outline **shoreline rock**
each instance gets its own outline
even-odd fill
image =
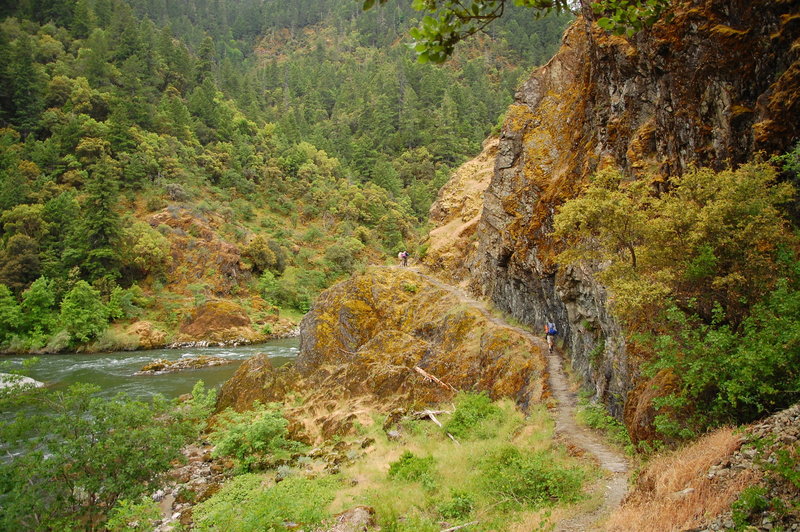
[[[19,389],[21,392],[30,387],[36,388],[45,387],[44,383],[36,380],[29,377],[6,373],[0,373],[0,389]]]
[[[236,362],[236,360],[219,357],[201,355],[194,357],[187,357],[172,361],[164,359],[158,359],[147,364],[139,371],[132,374],[135,376],[154,375],[158,375],[191,369],[198,369],[208,367],[212,367],[230,364]]]

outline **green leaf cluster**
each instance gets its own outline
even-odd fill
[[[288,422],[282,413],[278,404],[261,405],[257,403],[253,410],[240,413],[229,409],[220,414],[217,418],[216,429],[208,436],[215,444],[213,455],[219,457],[230,457],[235,459],[237,470],[241,472],[247,472],[272,466],[278,461],[288,459],[292,454],[306,449],[302,443],[289,439],[287,430]]]
[[[90,530],[102,527],[108,511],[123,499],[133,500],[156,489],[159,473],[169,468],[173,461],[180,458],[180,449],[189,438],[196,436],[200,423],[210,413],[206,403],[180,408],[173,402],[156,397],[150,402],[135,401],[121,395],[111,398],[97,396],[98,387],[91,385],[77,384],[62,390],[42,389],[11,397],[4,397],[0,407],[3,416],[0,425],[0,448],[8,458],[0,464],[0,498],[3,502],[0,527],[7,530],[72,530],[78,522]]]
[[[595,15],[601,15],[596,21],[598,26],[616,35],[624,35],[629,37],[646,28],[651,26],[661,18],[663,13],[669,8],[670,0],[605,0],[601,2],[593,2],[591,5]]]
[[[478,464],[482,476],[481,480],[486,490],[502,505],[508,508],[531,507],[539,507],[558,502],[573,502],[580,499],[584,472],[576,469],[564,469],[553,464],[546,454],[524,454],[516,447],[507,445],[483,457]]]
[[[496,423],[502,412],[484,391],[480,393],[460,393],[456,398],[456,409],[443,426],[443,430],[451,434],[458,439],[484,439],[494,436],[493,429],[496,429]]]
[[[412,482],[432,478],[433,469],[435,468],[435,461],[433,457],[418,457],[406,449],[397,461],[390,463],[388,474],[389,478],[395,478],[406,481]]]

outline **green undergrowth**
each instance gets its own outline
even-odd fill
[[[363,504],[374,509],[376,523],[385,531],[436,531],[475,521],[470,531],[549,529],[548,517],[552,509],[583,500],[582,485],[594,477],[593,469],[553,442],[553,423],[544,406],[534,406],[526,418],[510,400],[493,402],[481,394],[460,394],[453,405],[440,406],[453,412],[436,415],[444,427],[408,416],[388,427],[377,413],[372,424],[359,425],[358,435],[337,438],[299,456],[255,473],[238,474],[217,493],[194,508],[193,516],[198,530],[286,530],[298,527],[308,530],[329,525],[333,515]],[[344,458],[335,468],[321,456],[336,452]],[[399,432],[400,438],[386,436],[391,431]],[[252,438],[246,438],[248,446],[256,446]],[[259,464],[268,464],[261,456]],[[241,426],[233,432],[243,433]]]
[[[597,403],[591,402],[585,394],[581,394],[579,401],[579,406],[576,412],[576,419],[579,423],[594,429],[598,430],[603,433],[606,439],[629,455],[635,454],[635,448],[632,442],[629,434],[623,423],[610,415],[603,405]]]
[[[296,529],[298,523],[311,525],[319,523],[330,514],[325,509],[334,498],[336,489],[341,482],[334,476],[319,478],[292,477],[270,486],[267,475],[245,474],[234,478],[211,498],[195,507],[194,516],[196,530],[277,531]]]

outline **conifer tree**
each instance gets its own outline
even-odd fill
[[[39,128],[42,113],[44,109],[44,93],[45,85],[41,74],[36,68],[33,57],[32,41],[27,34],[22,34],[12,49],[9,76],[12,82],[13,118],[12,122],[24,137],[35,131]]]
[[[114,160],[105,154],[91,169],[86,186],[87,195],[82,207],[83,217],[80,224],[80,229],[75,236],[76,241],[73,248],[64,252],[71,257],[74,264],[79,266],[86,277],[92,281],[106,277],[115,278],[119,276],[119,259],[116,247],[121,231],[121,223],[117,208],[119,185],[119,171]]]

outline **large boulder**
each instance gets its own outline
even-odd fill
[[[291,367],[274,369],[266,354],[257,354],[243,362],[232,377],[224,383],[218,395],[217,402],[217,412],[229,408],[239,411],[250,409],[256,400],[263,404],[281,400],[291,388],[292,384],[296,381]]]
[[[298,372],[309,381],[338,388],[345,394],[371,395],[382,400],[400,398],[404,401],[426,403],[444,400],[452,396],[452,390],[426,378],[414,368],[419,368],[457,390],[484,390],[494,398],[510,397],[523,406],[541,399],[545,386],[544,372],[546,365],[541,349],[520,331],[494,323],[485,312],[463,300],[460,296],[416,272],[397,268],[372,268],[365,273],[338,284],[323,293],[301,323],[300,353],[296,365]]]
[[[35,380],[29,377],[14,374],[0,373],[0,389],[6,389],[6,391],[24,391],[28,389],[43,387],[44,383]]]
[[[410,270],[398,268],[372,268],[363,273],[323,291],[300,325],[300,353],[294,365],[273,369],[265,355],[247,360],[223,387],[218,398],[218,411],[230,406],[238,410],[248,409],[257,400],[263,403],[284,399],[291,393],[301,400],[284,400],[292,434],[310,442],[318,442],[371,422],[371,412],[392,410],[449,400],[458,390],[485,391],[493,398],[510,397],[523,407],[542,400],[546,391],[546,363],[541,344],[522,331],[496,323],[488,313],[432,279]]]
[[[148,321],[143,320],[132,323],[126,330],[125,334],[138,338],[138,348],[143,349],[155,349],[163,347],[166,343],[166,333],[154,327],[152,323]]]

